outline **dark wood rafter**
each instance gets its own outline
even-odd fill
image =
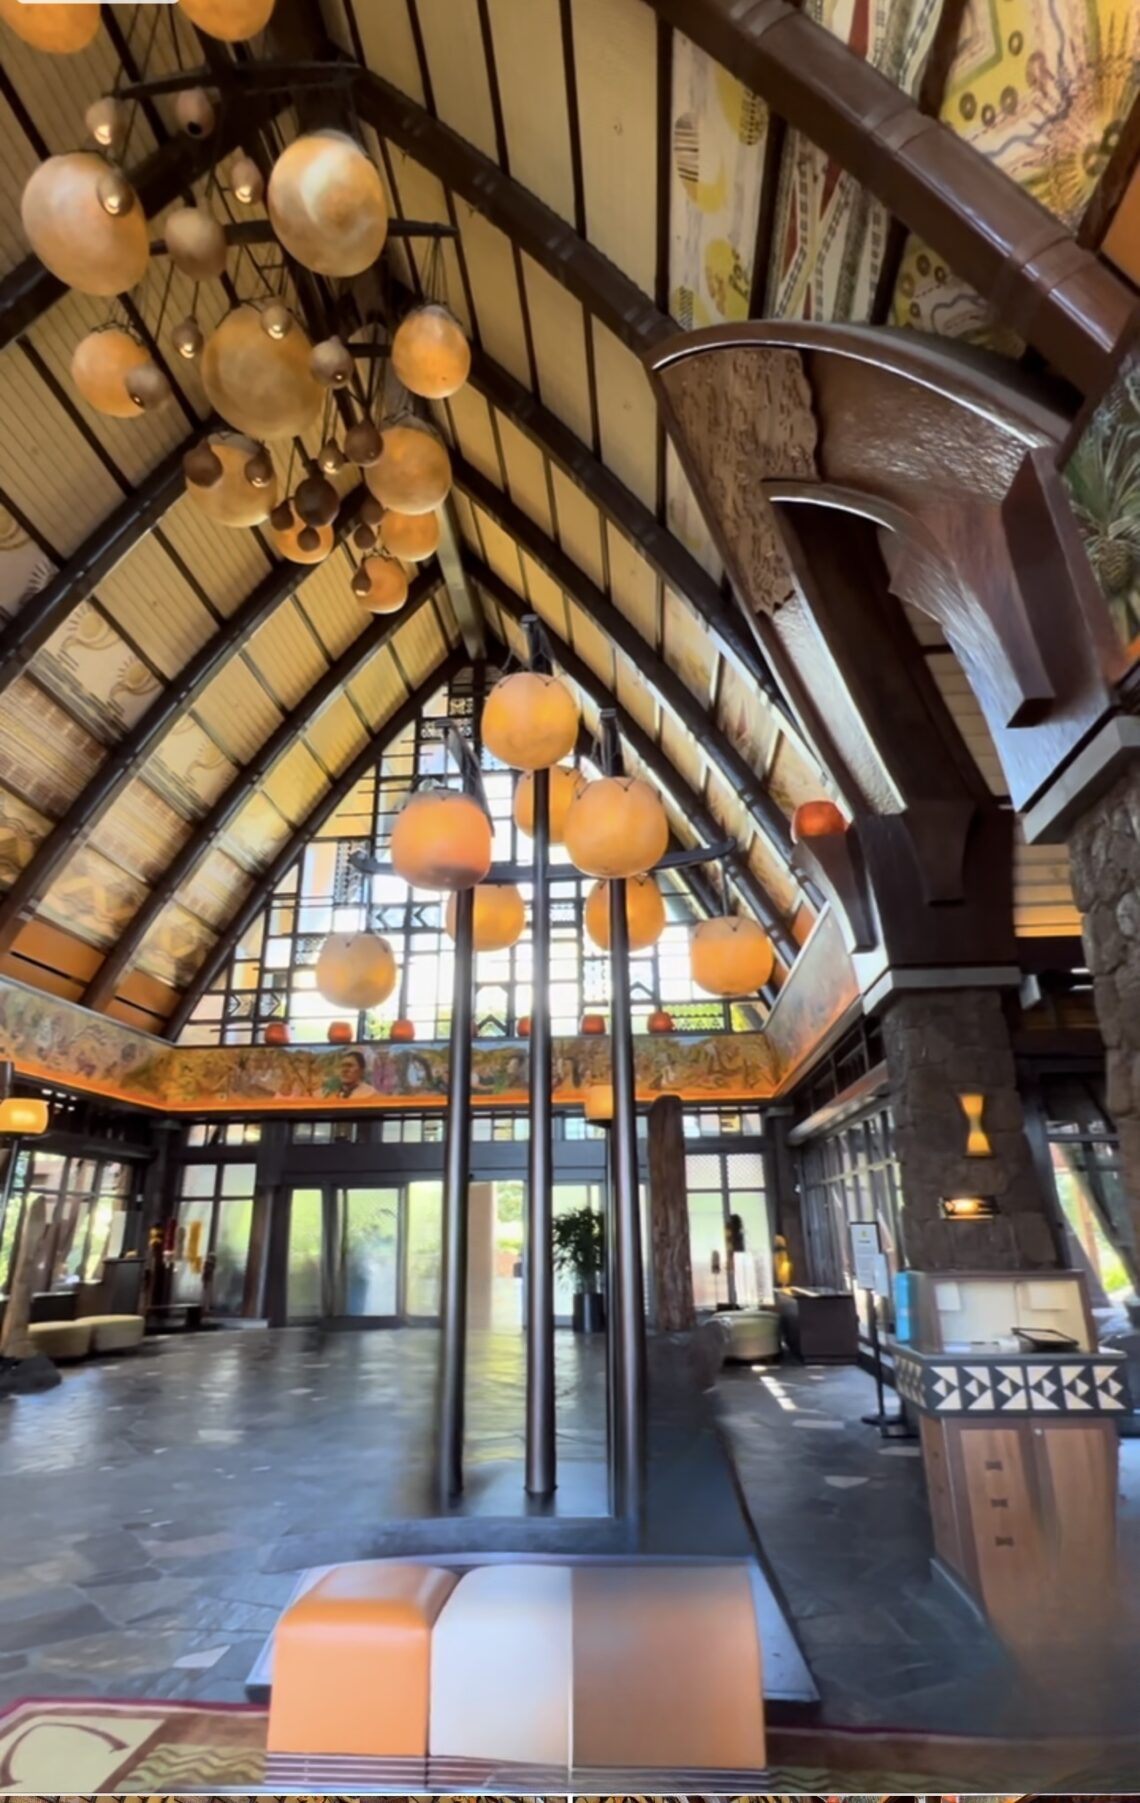
[[[652,736],[623,708],[613,693],[564,638],[543,622],[553,657],[571,681],[600,708],[614,711],[620,737],[662,790],[669,795],[700,841],[713,844],[723,837],[723,827]],[[787,933],[770,895],[756,878],[742,854],[728,859],[731,879],[743,901],[770,934],[782,960],[790,966],[799,950],[794,939]],[[468,555],[467,565],[470,578],[503,613],[520,626],[524,617],[532,611],[501,577],[478,559]]]
[[[687,601],[707,625],[724,652],[787,719],[787,709],[745,615],[723,596],[720,588],[688,550],[567,426],[519,381],[478,347],[472,346],[470,385],[523,431],[563,470],[632,544],[670,588]]]
[[[102,523],[41,591],[28,599],[16,615],[0,630],[0,694],[11,684],[69,615],[159,522],[185,489],[182,464],[184,455],[220,424],[216,419],[205,421],[156,467],[127,499]]]
[[[104,1010],[115,996],[120,979],[129,972],[152,926],[232,823],[257,788],[300,739],[326,704],[351,682],[408,621],[427,606],[442,581],[439,571],[421,572],[410,586],[408,602],[398,615],[378,619],[361,633],[283,720],[197,826],[121,934],[80,998],[82,1005],[95,1010]]]
[[[1099,249],[1126,191],[1140,170],[1140,94],[1138,94],[1122,127],[1119,137],[1086,208],[1077,231],[1077,242],[1093,251]]]
[[[179,718],[191,709],[225,665],[312,573],[312,567],[283,561],[275,566],[220,628],[170,682],[168,688],[127,733],[41,843],[30,863],[22,870],[0,902],[0,956],[10,949],[58,874],[85,843]],[[362,491],[358,490],[343,503],[338,527],[342,534],[353,521]]]
[[[591,580],[543,530],[517,504],[477,470],[458,457],[453,461],[457,486],[530,555],[630,661],[647,686],[655,692],[665,707],[696,740],[746,807],[777,855],[791,868],[791,839],[787,819],[763,786],[763,780],[738,753],[698,699],[638,631]]]
[[[918,109],[924,116],[935,119],[939,117],[965,20],[968,0],[942,0],[942,5],[916,97]],[[883,255],[871,308],[870,324],[884,325],[889,318],[909,232],[905,222],[893,215],[888,226]]]
[[[299,856],[329,816],[376,763],[389,745],[414,721],[437,690],[467,665],[467,653],[460,647],[449,654],[396,711],[306,815],[266,870],[261,874],[236,915],[216,941],[171,1016],[165,1028],[165,1038],[177,1040],[204,995],[248,929]]]
[[[920,234],[963,280],[1000,309],[1004,320],[1082,391],[1098,386],[1137,305],[1133,291],[1027,192],[973,146],[930,117],[890,81],[789,0],[763,0],[748,6],[737,0],[647,0],[657,12],[767,102],[876,196],[908,229]]]

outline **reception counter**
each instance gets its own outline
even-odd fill
[[[1117,1476],[1117,1420],[1130,1409],[1123,1354],[1104,1352],[923,1351],[892,1342],[898,1392],[905,1408],[918,1417],[931,1512],[936,1561],[980,1606],[1001,1638],[1026,1655],[1036,1645],[1079,1642],[1103,1627],[1114,1606]]]

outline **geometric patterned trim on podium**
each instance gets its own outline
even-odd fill
[[[1131,1406],[1123,1357],[1035,1357],[980,1363],[967,1358],[919,1358],[898,1344],[893,1348],[898,1396],[932,1415],[1015,1414],[1105,1415],[1129,1412]]]

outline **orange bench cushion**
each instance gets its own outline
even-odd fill
[[[285,1612],[275,1635],[268,1743],[269,1751],[315,1754],[427,1757],[431,1638],[434,1622],[457,1580],[451,1571],[423,1565],[367,1562],[339,1567],[321,1579]]]

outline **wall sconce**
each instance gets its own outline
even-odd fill
[[[941,1202],[941,1212],[944,1219],[954,1221],[991,1219],[997,1216],[998,1210],[996,1199],[992,1197],[969,1196],[963,1197],[943,1198]]]
[[[966,1157],[987,1157],[992,1155],[991,1142],[982,1125],[982,1121],[985,1107],[985,1096],[979,1093],[963,1093],[958,1096],[959,1103],[967,1120],[968,1128],[966,1151]]]
[[[47,1102],[38,1099],[21,1097],[8,1097],[0,1102],[0,1134],[18,1134],[24,1136],[41,1135],[48,1129],[49,1111]]]

